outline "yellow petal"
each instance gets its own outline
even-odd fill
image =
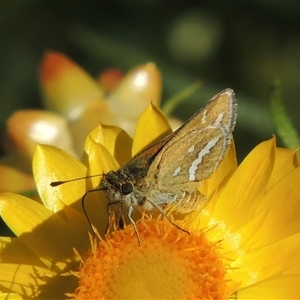
[[[275,184],[287,174],[292,171],[296,168],[299,167],[299,162],[298,157],[297,150],[293,150],[282,148],[276,148],[276,157],[274,167],[272,173],[272,175],[269,181],[267,189],[271,187]]]
[[[1,196],[0,212],[3,219],[10,228],[29,249],[33,251],[48,267],[56,265],[57,267],[64,268],[67,260],[74,257],[73,249],[74,243],[74,238],[70,226],[57,215],[53,213],[42,205],[25,197],[16,194],[4,193]]]
[[[42,89],[46,106],[51,109],[59,112],[65,115],[68,119],[75,120],[82,112],[88,103],[97,99],[103,102],[103,91],[95,80],[83,69],[69,58],[62,54],[54,52],[48,52],[43,60],[40,74]]]
[[[116,170],[120,167],[118,163],[114,157],[106,147],[92,139],[91,136],[88,136],[84,149],[85,153],[84,154],[84,162],[87,167],[88,167],[90,174],[91,175],[97,175],[97,174],[101,175],[107,173],[112,170]],[[93,178],[92,181],[94,181]]]
[[[0,299],[3,300],[20,300],[25,299],[19,295],[20,294],[14,293],[4,293],[0,292]]]
[[[283,299],[300,299],[300,288],[299,290],[300,274],[296,275],[283,275],[268,279],[256,284],[243,289],[240,289],[237,293],[237,300],[249,300],[253,299],[257,300]]]
[[[37,256],[27,247],[25,245],[21,240],[17,238],[7,237],[0,237],[0,251],[1,263],[16,264],[29,264],[37,266],[44,267],[44,265],[40,260],[38,256]]]
[[[262,226],[258,229],[257,234],[262,243],[267,244],[299,232],[300,226],[300,204],[300,167],[292,171],[270,189],[259,202],[258,211],[266,211],[268,212]]]
[[[162,113],[155,105],[151,104],[141,115],[137,123],[136,130],[134,136],[132,151],[132,155],[136,154],[143,149],[160,140],[165,137],[172,132],[171,128],[167,120]]]
[[[0,285],[6,289],[6,290],[11,291],[9,298],[3,298],[6,299],[23,299],[19,297],[23,296],[25,300],[26,299],[34,299],[41,289],[46,283],[45,279],[50,280],[55,273],[46,268],[43,268],[32,265],[18,264],[1,264],[0,281]],[[13,293],[17,293],[20,295],[15,298],[13,297]]]
[[[65,221],[70,230],[71,234],[73,247],[77,249],[88,249],[89,243],[88,236],[87,232],[92,230],[91,229],[85,214],[82,211],[82,200],[80,201],[81,207],[80,212],[72,207],[67,205],[64,206],[63,211],[59,211],[59,216]]]
[[[86,167],[66,152],[55,147],[46,145],[38,145],[34,154],[33,161],[33,171],[38,191],[43,202],[46,207],[54,212],[61,210],[65,206],[62,204],[71,205],[77,203],[75,208],[81,211],[81,199],[86,190],[86,180],[79,180],[73,181],[54,187],[50,186],[51,182],[69,180],[83,177],[87,175]]]
[[[37,143],[40,143],[54,145],[73,154],[75,153],[73,148],[71,134],[70,134],[66,120],[57,114],[51,112],[35,110],[22,110],[14,113],[9,119],[7,123],[9,133],[17,147],[18,151],[25,155],[30,160],[31,160]]]
[[[0,183],[0,192],[4,192],[8,191],[15,192],[21,192],[35,190],[36,187],[35,182],[32,175],[13,167],[0,164],[0,174],[1,178]]]
[[[250,221],[246,223],[235,231],[226,230],[226,225],[222,224],[222,223],[215,227],[214,230],[209,231],[208,234],[211,240],[221,241],[220,245],[222,249],[222,256],[231,261],[237,260],[246,253],[252,251],[252,248],[258,247],[262,247],[261,239],[257,238],[256,234],[259,228],[261,227],[266,216],[266,212],[261,212],[253,217]]]
[[[131,156],[132,144],[132,140],[126,132],[119,127],[102,125],[98,125],[90,134],[91,138],[96,142],[104,146],[109,152],[117,161],[120,166],[124,165],[128,161],[130,160]]]
[[[235,282],[241,282],[240,288],[247,287],[266,279],[281,275],[286,270],[294,263],[293,256],[296,256],[298,268],[300,267],[299,259],[300,245],[300,233],[281,240],[262,248],[257,248],[253,251],[248,251],[245,255],[240,257],[240,259],[231,263],[231,267],[237,270],[227,275]]]
[[[87,184],[89,181],[85,178],[77,180],[76,179],[84,177],[87,175],[87,171],[84,165],[62,150],[51,146],[42,145],[38,145],[34,157],[33,164],[33,168],[38,190],[43,202],[46,207],[54,212],[60,212],[60,216],[66,220],[74,232],[73,236],[74,238],[74,244],[84,247],[83,241],[87,241],[87,231],[90,229],[87,220],[83,214],[82,203],[82,198],[87,189]],[[66,180],[75,179],[75,180],[56,186],[51,186],[50,183],[59,180]],[[65,206],[71,204],[73,208]],[[75,242],[75,240],[80,242]]]
[[[271,174],[275,158],[275,147],[274,140],[261,143],[251,151],[251,152],[244,160],[230,179],[223,190],[215,197],[210,201],[201,214],[203,214],[203,219],[201,215],[201,224],[205,224],[206,220],[212,226],[219,222],[224,222],[230,231],[234,231],[250,220],[255,214],[260,198],[263,194]],[[244,216],[239,218],[235,216]]]
[[[108,99],[119,113],[120,115],[124,115],[130,119],[136,120],[142,112],[151,102],[158,106],[159,106],[161,97],[161,77],[160,73],[155,64],[151,63],[146,64],[138,66],[130,71],[123,79],[120,83],[118,87],[109,95]]]
[[[95,100],[87,104],[86,108],[80,115],[77,119],[70,123],[70,130],[72,133],[74,144],[74,146],[78,153],[81,153],[87,136],[90,132],[92,130],[101,123],[101,124],[114,125],[119,125],[119,116],[115,114],[108,103],[104,101]]]

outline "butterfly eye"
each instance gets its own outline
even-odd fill
[[[131,193],[133,190],[133,185],[130,183],[126,182],[122,184],[121,187],[121,191],[123,195],[127,195]]]

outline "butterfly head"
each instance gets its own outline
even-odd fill
[[[102,190],[106,192],[106,193],[110,199],[110,201],[114,202],[118,201],[122,202],[122,199],[133,192],[134,188],[133,184],[126,175],[119,170],[117,171],[112,171],[103,176],[103,177],[100,183],[100,190]]]
[[[108,206],[113,206],[116,204],[120,204],[120,209],[117,214],[119,215],[118,226],[120,229],[124,229],[125,220],[124,219],[124,202],[127,207],[132,207],[133,204],[136,203],[134,193],[134,184],[128,175],[125,174],[121,169],[117,171],[112,171],[104,175],[100,183],[99,189],[105,192],[109,201]],[[132,223],[133,221],[131,218],[132,209],[129,209],[129,213],[128,216]]]

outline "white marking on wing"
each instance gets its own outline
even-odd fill
[[[189,169],[189,181],[195,181],[196,179],[196,172],[200,163],[202,162],[204,156],[210,153],[210,149],[214,147],[220,139],[220,137],[216,138],[207,143],[207,144],[199,153],[197,159],[193,161]]]
[[[215,122],[216,125],[220,125],[224,115],[224,113],[220,113],[217,118]]]
[[[188,149],[188,153],[190,153],[194,151],[195,149],[195,145],[193,145]]]
[[[203,114],[201,121],[201,124],[205,124],[207,116],[207,110],[205,110],[202,112]]]
[[[174,177],[178,175],[180,173],[181,169],[181,168],[179,165],[175,170],[172,176]]]

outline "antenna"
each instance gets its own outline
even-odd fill
[[[50,183],[50,186],[55,187],[57,187],[58,186],[66,183],[75,181],[80,180],[86,179],[90,178],[103,176],[103,174],[97,174],[95,175],[91,175],[77,178],[73,179],[71,179],[63,181],[54,181]]]
[[[87,213],[85,206],[85,199],[88,194],[92,192],[95,192],[103,190],[104,189],[96,188],[98,189],[94,189],[86,191],[82,198],[81,203],[82,201],[82,207],[86,218],[93,233],[93,234],[97,236],[97,235],[94,230]],[[107,226],[108,228],[108,225]]]

